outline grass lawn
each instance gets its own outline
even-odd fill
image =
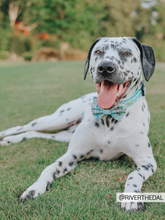
[[[27,201],[26,203],[20,203],[18,199],[22,192],[37,179],[44,168],[49,165],[66,152],[68,144],[42,139],[31,139],[18,144],[14,144],[6,147],[0,147],[0,220],[7,219],[87,219],[144,219],[165,219],[165,203],[145,203],[146,208],[146,212],[136,212],[130,215],[120,209],[120,203],[116,203],[116,192],[124,192],[124,184],[129,173],[136,169],[134,162],[126,156],[122,156],[119,160],[106,162],[92,161],[84,161],[78,165],[75,169],[66,175],[54,181],[49,191],[36,199]],[[0,131],[18,125],[22,125],[29,122],[34,119],[52,113],[63,103],[95,90],[92,80],[88,76],[86,81],[83,81],[83,74],[84,62],[67,61],[52,63],[28,63],[16,65],[0,64]],[[147,98],[151,115],[151,120],[149,137],[152,145],[154,154],[158,167],[156,173],[143,184],[142,192],[165,192],[165,96],[165,64],[161,63],[156,65],[156,70],[150,82],[146,83],[147,91]]]

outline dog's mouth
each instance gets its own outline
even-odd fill
[[[97,102],[100,108],[107,109],[111,108],[126,92],[128,88],[129,84],[129,82],[125,82],[124,84],[115,84],[107,80],[103,80],[101,83],[97,84],[96,83],[96,88],[98,93]]]

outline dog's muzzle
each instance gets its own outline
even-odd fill
[[[116,72],[116,68],[115,64],[111,63],[113,62],[104,61],[98,65],[97,71],[100,75],[105,76],[109,76],[107,75],[112,74]]]

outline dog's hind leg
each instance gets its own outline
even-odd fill
[[[86,95],[77,99],[64,104],[57,109],[53,114],[36,119],[27,124],[22,126],[18,126],[10,128],[1,132],[0,131],[0,136],[8,136],[8,135],[20,133],[28,131],[35,131],[50,130],[54,130],[65,129],[80,122],[82,120],[84,112],[87,107],[92,101],[93,96],[96,96],[96,93],[90,93]]]
[[[8,136],[1,139],[0,140],[0,146],[6,146],[11,144],[18,143],[27,139],[36,138],[40,138],[51,139],[56,141],[69,142],[74,132],[79,124],[70,126],[68,130],[63,131],[53,134],[47,133],[43,133],[35,131],[29,131],[16,135]]]

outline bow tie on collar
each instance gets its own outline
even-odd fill
[[[134,104],[141,96],[145,96],[146,92],[145,86],[143,81],[142,85],[141,89],[140,89],[129,99],[125,101],[123,100],[119,101],[119,103],[114,108],[110,109],[103,109],[98,106],[97,101],[97,97],[93,97],[93,103],[91,105],[91,109],[94,116],[97,120],[103,119],[102,118],[106,115],[110,115],[115,119],[118,121],[121,121],[124,116],[126,112],[126,109],[130,106]]]

